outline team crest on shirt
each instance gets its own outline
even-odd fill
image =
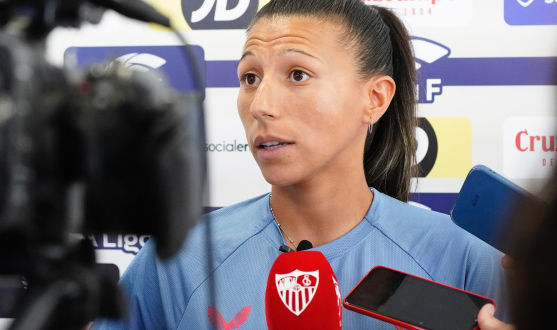
[[[251,311],[251,306],[247,306],[241,309],[231,321],[227,323],[221,313],[215,308],[209,305],[208,310],[208,314],[210,322],[214,325],[216,329],[222,329],[227,330],[239,328],[247,319]]]
[[[305,272],[297,270],[287,274],[275,274],[275,281],[279,296],[286,307],[293,313],[298,316],[304,311],[311,302],[317,290],[319,282],[319,271]]]

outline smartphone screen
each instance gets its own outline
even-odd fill
[[[494,302],[486,298],[464,292],[383,267],[375,267],[346,298],[346,304],[377,314],[422,328],[433,330],[445,330],[449,329],[470,330],[477,326],[477,316],[482,305]]]

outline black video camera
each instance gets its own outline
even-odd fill
[[[78,26],[83,21],[98,22],[104,9],[113,9],[129,17],[170,26],[168,20],[140,0],[117,1],[113,0],[9,0],[0,2],[0,274],[24,275],[28,285],[28,292],[22,303],[12,329],[78,329],[98,316],[117,317],[124,315],[125,309],[117,287],[96,270],[94,252],[90,241],[86,239],[76,243],[70,240],[70,234],[127,233],[150,235],[156,240],[158,256],[166,260],[179,250],[188,231],[202,215],[206,178],[205,140],[202,93],[179,94],[168,87],[152,72],[134,72],[118,64],[93,66],[86,72],[66,72],[47,63],[44,54],[46,36],[57,26]],[[184,60],[190,61],[195,69],[195,60],[188,48],[184,46]],[[202,90],[198,73],[195,73],[198,90]]]

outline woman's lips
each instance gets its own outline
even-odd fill
[[[291,143],[285,142],[271,141],[273,142],[269,142],[261,144],[259,147],[262,148],[266,150],[270,150],[284,146],[289,144]]]
[[[271,143],[265,143],[258,147],[258,154],[262,159],[267,160],[277,157],[287,151],[291,148],[293,144],[291,143],[278,143],[275,142]]]

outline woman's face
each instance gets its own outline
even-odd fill
[[[337,23],[309,18],[282,18],[278,19],[262,19],[252,28],[245,43],[243,55],[238,66],[238,74],[241,84],[238,100],[238,110],[245,129],[250,148],[266,180],[275,186],[286,186],[303,182],[324,173],[340,173],[355,166],[362,168],[363,147],[370,118],[366,111],[371,101],[365,86],[358,78],[352,52],[345,49],[339,41],[343,33]]]

